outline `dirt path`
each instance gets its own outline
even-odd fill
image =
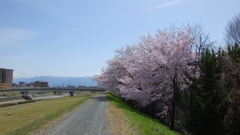
[[[42,134],[45,135],[108,135],[108,119],[106,115],[105,110],[107,107],[106,99],[104,94],[99,94],[99,95],[93,98],[82,106],[73,112],[71,113],[54,126]]]

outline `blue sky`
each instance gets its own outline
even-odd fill
[[[106,67],[106,61],[114,57],[114,50],[139,42],[139,36],[149,33],[153,33],[160,29],[168,28],[173,24],[179,26],[189,23],[191,24],[200,23],[204,26],[204,32],[209,33],[212,40],[217,40],[219,44],[223,44],[223,40],[225,27],[230,19],[240,12],[239,6],[240,0],[117,0],[38,0],[0,0],[0,58],[1,68],[7,68],[14,69],[14,78],[40,76],[71,76],[75,77],[90,76],[101,72],[101,68]]]

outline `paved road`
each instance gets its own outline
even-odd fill
[[[104,94],[101,94],[97,96],[88,101],[78,109],[71,113],[57,124],[43,134],[44,135],[108,135],[107,131],[108,123],[108,119],[105,113],[105,109],[107,108],[106,98],[105,100]]]

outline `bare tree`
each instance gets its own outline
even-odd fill
[[[233,58],[237,56],[232,56],[226,53],[224,55],[220,56],[220,60],[222,68],[221,79],[222,90],[221,91],[221,97],[222,101],[220,104],[219,108],[222,108],[224,116],[223,123],[224,126],[226,131],[230,134],[239,134],[240,132],[239,126],[240,122],[240,117],[239,113],[240,109],[240,71],[239,66],[240,68],[239,58]],[[234,51],[238,50],[237,54],[238,53],[240,52],[239,46],[235,46],[234,48],[235,50]]]
[[[234,43],[240,44],[240,14],[237,15],[231,19],[226,27],[225,26],[226,31],[225,36],[227,44],[232,45],[236,44]]]

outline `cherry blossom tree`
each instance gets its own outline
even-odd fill
[[[119,94],[124,98],[128,100],[133,100],[137,102],[136,106],[144,106],[160,101],[165,102],[161,113],[156,114],[162,116],[169,114],[170,115],[171,123],[171,128],[174,129],[175,117],[175,111],[176,103],[178,98],[178,93],[182,90],[186,88],[185,81],[188,78],[184,75],[186,72],[190,72],[192,67],[187,65],[195,60],[195,54],[191,48],[194,42],[191,29],[178,29],[177,32],[170,32],[166,30],[160,30],[153,36],[149,34],[146,36],[141,36],[140,41],[136,44],[129,46],[125,49],[116,50],[117,54],[112,60],[108,61],[108,67],[104,70],[103,70],[101,75],[96,76],[94,79],[98,81],[99,85],[105,86],[109,90],[115,91]]]
[[[98,81],[98,85],[100,86],[104,86],[107,90],[113,91],[116,93],[121,95],[120,91],[118,87],[118,86],[122,83],[117,80],[120,78],[122,78],[128,75],[129,73],[125,65],[123,65],[123,61],[128,60],[128,54],[125,52],[131,52],[131,47],[128,47],[124,50],[123,48],[119,50],[116,50],[116,56],[112,59],[108,61],[107,62],[108,66],[106,69],[102,69],[102,74],[98,75],[96,75],[93,79]]]

